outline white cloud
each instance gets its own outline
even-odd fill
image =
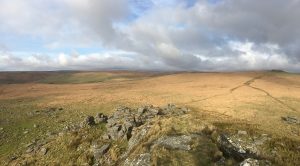
[[[0,51],[0,70],[72,69],[118,68],[139,69],[184,70],[239,70],[270,69],[277,68],[296,71],[300,71],[300,9],[300,1],[296,0],[283,1],[279,0],[270,1],[248,0],[225,0],[214,3],[210,3],[204,0],[196,1],[194,6],[187,7],[186,1],[176,0],[165,1],[147,0],[143,1],[127,0],[106,1],[88,0],[58,0],[48,1],[30,0],[26,1],[20,0],[0,0],[0,34],[4,34],[15,38],[27,36],[37,38],[43,43],[46,50],[53,50],[71,48],[76,52],[77,48],[92,46],[106,50],[102,52],[86,53],[72,53],[60,51],[62,53],[36,53],[26,52],[21,55],[16,52],[20,50]],[[0,39],[0,43],[8,44],[5,39]],[[133,11],[132,5],[141,9]],[[121,50],[117,53],[111,50]],[[143,8],[147,12],[141,12]]]

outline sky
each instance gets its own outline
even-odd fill
[[[300,0],[151,0],[53,0],[49,1],[37,0],[0,0],[0,71],[91,70],[114,69],[137,70],[174,71],[233,71],[256,70],[269,70],[276,69],[300,73]]]

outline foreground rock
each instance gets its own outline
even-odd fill
[[[258,137],[254,138],[251,137],[244,133],[241,136],[241,132],[237,132],[239,133],[230,136],[225,134],[220,134],[217,141],[218,145],[225,155],[230,156],[238,160],[242,160],[244,159],[251,158],[260,159],[261,153],[261,147],[264,143],[270,139],[267,135],[262,135]]]
[[[133,109],[126,107],[120,107],[116,109],[112,116],[108,117],[100,113],[96,115],[96,123],[106,123],[107,132],[102,135],[102,139],[111,142],[101,146],[92,148],[95,164],[102,165],[108,165],[143,166],[152,165],[154,161],[159,165],[189,165],[191,162],[197,165],[226,165],[228,159],[232,164],[246,166],[252,166],[261,165],[261,163],[265,163],[261,156],[260,146],[270,139],[267,135],[262,135],[254,138],[249,136],[247,132],[240,130],[235,134],[218,134],[216,126],[210,125],[204,127],[200,133],[191,133],[181,134],[177,133],[169,134],[157,134],[155,122],[169,118],[179,117],[188,113],[190,109],[177,107],[171,103],[164,107],[145,106],[137,109]],[[114,142],[126,142],[127,145],[125,151],[121,152],[117,160],[112,157],[108,151],[114,152]],[[89,117],[85,119],[85,124],[94,124],[93,119]],[[211,135],[218,135],[216,142],[212,139]],[[231,158],[236,159],[232,163]]]
[[[89,115],[79,124],[65,126],[63,132],[50,137],[54,142],[47,146],[47,142],[37,141],[28,144],[26,154],[12,162],[15,162],[27,156],[32,159],[37,156],[42,157],[50,157],[53,152],[56,148],[51,147],[58,145],[57,140],[64,141],[68,143],[66,147],[73,153],[81,154],[75,162],[72,161],[73,165],[118,165],[133,166],[168,165],[238,165],[245,166],[270,165],[270,162],[264,160],[262,153],[264,144],[270,139],[268,135],[264,134],[262,135],[250,136],[247,131],[242,130],[238,130],[234,133],[220,132],[216,126],[198,121],[198,124],[189,123],[190,118],[189,109],[176,106],[172,104],[163,107],[145,106],[135,109],[127,107],[119,107],[109,117],[99,112],[95,117]],[[188,129],[194,126],[193,130]]]

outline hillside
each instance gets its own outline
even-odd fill
[[[200,131],[207,134],[204,128],[211,125],[219,135],[225,133],[234,137],[237,132],[246,133],[251,138],[268,135],[268,141],[264,144],[263,157],[275,165],[288,164],[292,165],[300,161],[300,127],[300,75],[274,71],[259,72],[207,73],[152,73],[130,72],[82,72],[60,73],[52,72],[30,73],[0,73],[0,98],[0,160],[4,163],[11,164],[26,163],[43,165],[39,160],[49,164],[60,163],[68,165],[81,165],[90,160],[86,152],[95,140],[100,145],[108,143],[100,139],[107,129],[106,124],[98,124],[92,127],[76,129],[76,133],[63,130],[67,127],[79,125],[88,115],[95,116],[98,112],[109,116],[113,115],[118,106],[128,107],[134,109],[147,105],[159,107],[172,103],[179,107],[185,107],[192,110],[186,114],[178,117],[168,116],[158,117],[151,122],[151,129],[153,142],[160,137],[157,133],[165,135],[173,134],[190,136],[194,138],[192,134]],[[111,155],[113,161],[118,159],[128,147],[128,142],[110,142],[113,147],[106,153]],[[36,156],[34,151],[28,151],[28,145],[39,140],[49,140],[42,146],[47,148],[45,155]],[[186,160],[193,156],[167,151],[165,158],[180,155]],[[131,158],[136,153],[142,151],[147,142],[143,142],[135,153],[129,152]],[[150,160],[161,158],[155,153],[162,153],[164,149],[157,149]],[[230,161],[226,158],[226,165],[232,165],[242,161],[236,160]],[[214,158],[207,157],[207,161],[211,162]],[[197,136],[196,140],[206,139]],[[164,165],[161,159],[158,165]],[[65,154],[62,156],[54,154]]]

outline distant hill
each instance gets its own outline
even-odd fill
[[[129,80],[142,79],[148,77],[159,75],[162,75],[162,73],[154,72],[146,72],[112,71],[57,71],[46,71],[40,72],[35,71],[31,72],[0,72],[0,84],[9,84],[32,83],[39,83],[56,84],[79,83],[90,83],[101,82],[111,80],[116,80],[120,81],[125,80]]]

